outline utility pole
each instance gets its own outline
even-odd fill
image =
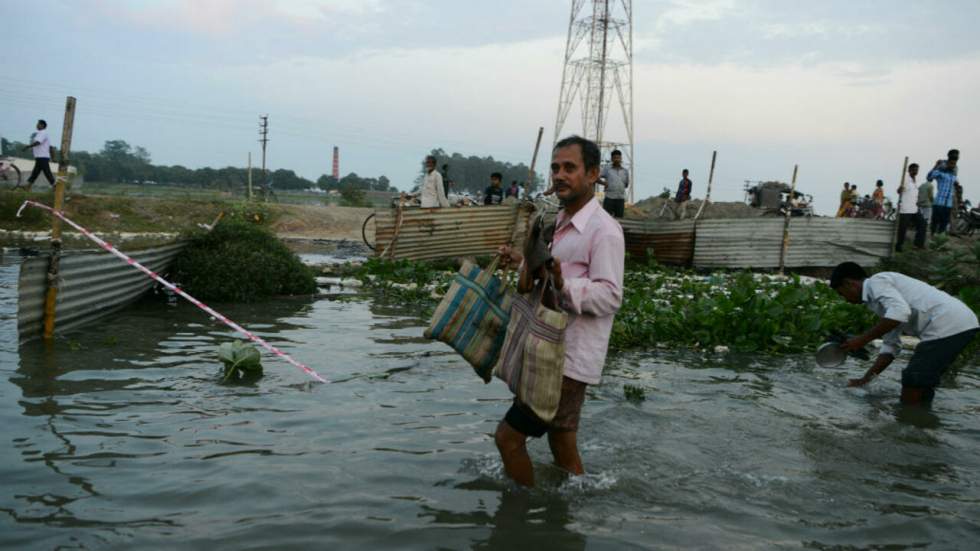
[[[248,182],[248,198],[250,201],[254,198],[253,194],[252,177],[252,167],[251,152],[249,152],[248,155],[247,184]]]
[[[262,171],[264,176],[266,172],[266,149],[268,141],[268,114],[259,117],[260,119],[259,129],[260,141],[262,148]]]

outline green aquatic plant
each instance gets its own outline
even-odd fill
[[[629,401],[636,402],[640,402],[645,400],[645,392],[643,388],[635,385],[625,384],[623,388],[624,392],[624,397]]]
[[[231,342],[226,342],[220,345],[217,352],[218,358],[224,365],[222,382],[236,382],[253,381],[261,377],[263,373],[260,354],[254,346],[239,340]]]
[[[801,280],[798,276],[785,277],[747,272],[718,272],[706,275],[660,268],[646,268],[626,272],[622,307],[616,317],[611,337],[611,347],[621,349],[669,344],[705,348],[722,345],[737,351],[780,353],[800,352],[814,348],[832,331],[854,332],[870,325],[873,319],[866,309],[846,303],[822,281]]]
[[[176,259],[172,269],[172,279],[191,295],[203,300],[230,302],[253,302],[279,295],[301,295],[315,293],[316,285],[313,270],[302,263],[296,254],[291,251],[268,229],[243,220],[222,220],[209,232],[198,232],[188,238],[189,243]]]

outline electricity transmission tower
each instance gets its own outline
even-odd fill
[[[613,149],[620,149],[624,156],[624,165],[630,172],[629,202],[632,203],[636,179],[633,140],[633,93],[632,0],[572,0],[554,138],[557,143],[573,106],[578,103],[582,120],[581,135],[598,143],[604,160]],[[622,117],[622,125],[616,120],[610,125],[617,110]],[[619,108],[611,109],[614,97]]]

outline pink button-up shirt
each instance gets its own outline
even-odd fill
[[[564,376],[589,384],[599,384],[604,364],[614,317],[621,304],[624,268],[624,240],[622,228],[616,220],[602,209],[598,201],[594,198],[569,219],[563,210],[559,212],[551,251],[553,256],[560,260],[564,286],[562,290],[562,306],[570,316],[565,335],[565,355]]]

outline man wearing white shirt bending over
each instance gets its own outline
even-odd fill
[[[30,143],[22,149],[24,150],[31,149],[35,160],[35,164],[28,180],[28,187],[30,188],[42,172],[50,185],[54,186],[55,180],[50,168],[50,164],[51,148],[48,134],[46,130],[47,124],[45,120],[38,120],[36,127],[37,131],[31,135]]]
[[[906,404],[927,404],[931,402],[942,375],[974,337],[980,328],[976,314],[964,303],[944,292],[923,282],[895,272],[882,272],[869,277],[860,266],[852,262],[846,262],[837,266],[831,275],[830,286],[847,301],[854,304],[866,304],[881,320],[868,331],[845,342],[840,346],[847,351],[858,350],[877,338],[882,337],[883,343],[874,365],[861,378],[849,380],[849,386],[864,386],[890,365],[901,348],[900,337],[902,333],[919,337],[921,340],[907,366],[902,372],[902,386],[901,401]]]
[[[425,160],[425,174],[420,191],[421,197],[420,199],[422,208],[450,207],[450,205],[445,193],[442,176],[436,169],[436,158],[430,154]]]

